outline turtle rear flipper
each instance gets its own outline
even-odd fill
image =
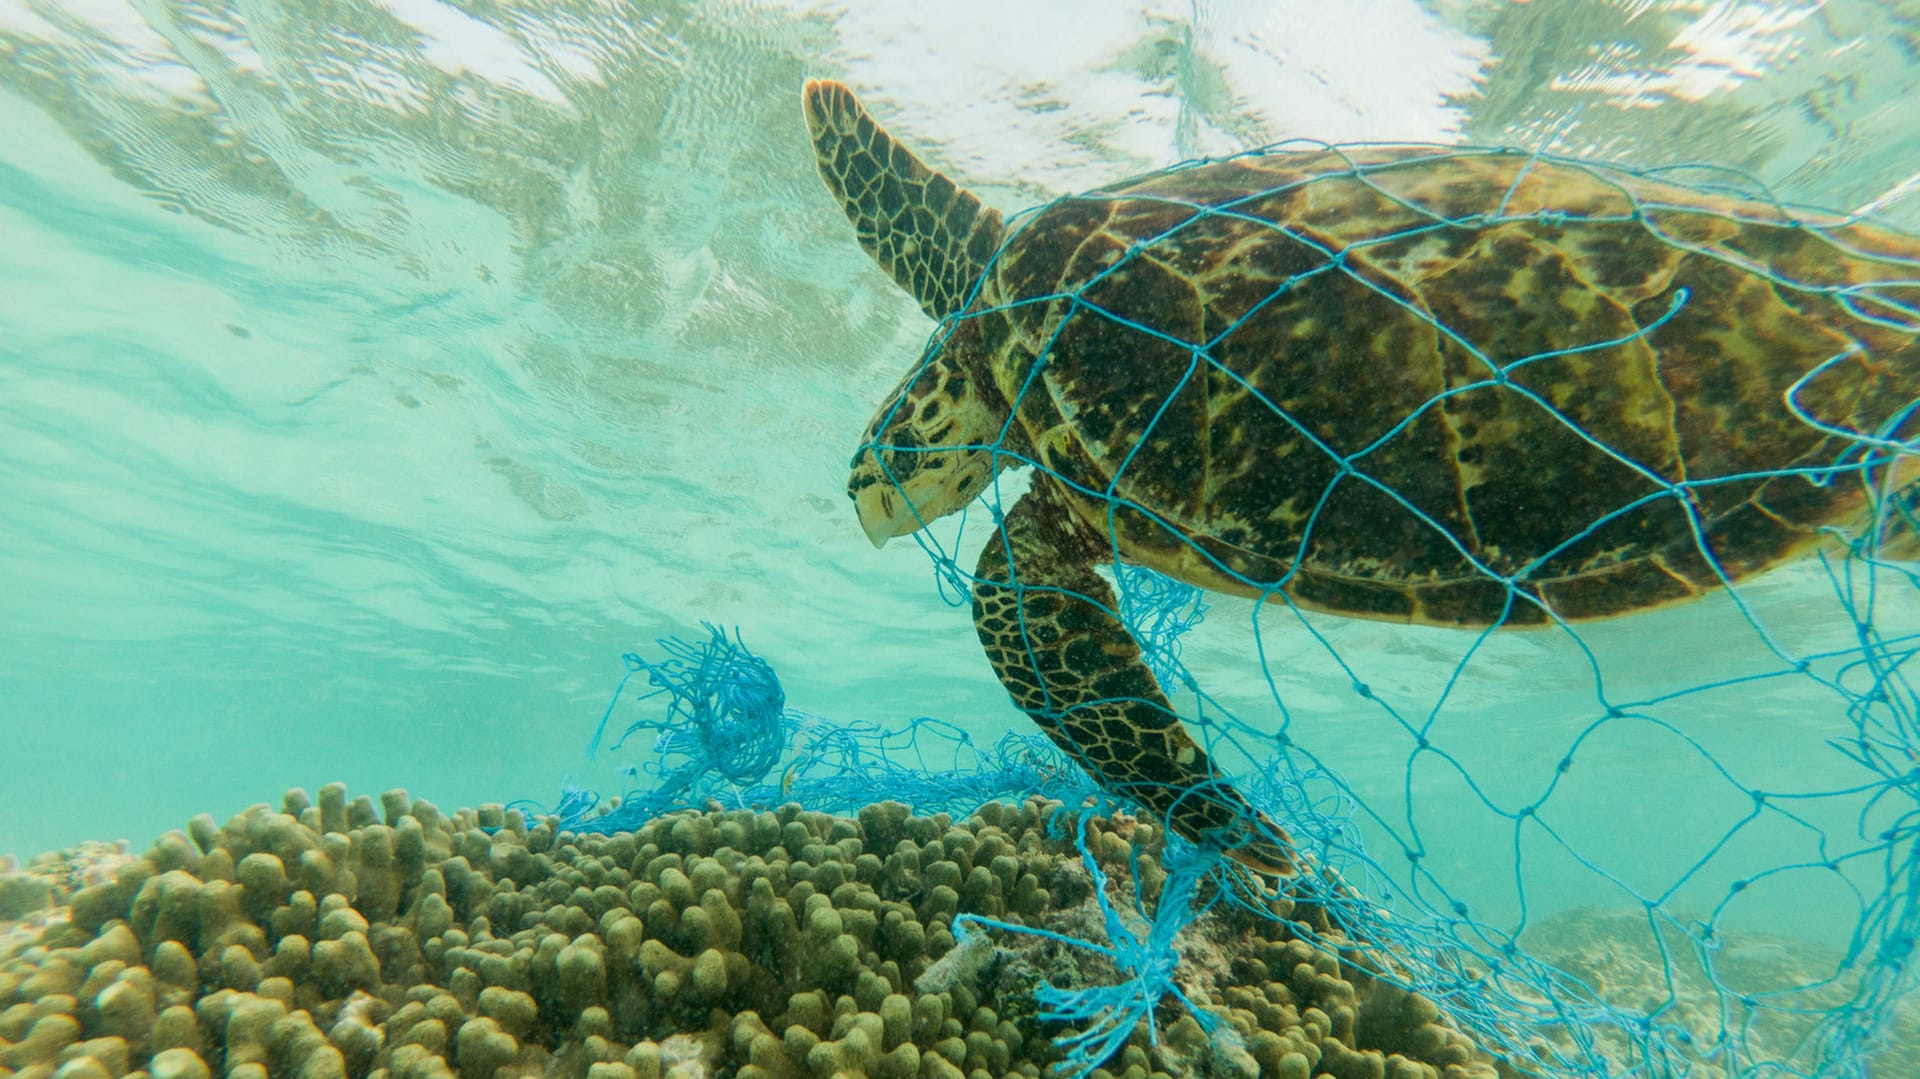
[[[1052,481],[1038,476],[981,554],[973,594],[975,627],[999,678],[1017,705],[1107,788],[1131,798],[1188,839],[1220,850],[1258,872],[1291,876],[1297,864],[1289,836],[1216,773],[1204,749],[1193,741],[1150,671],[1135,640],[1116,617],[1113,592],[1095,570],[1100,547],[1078,532]]]

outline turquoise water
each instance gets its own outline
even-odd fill
[[[1175,161],[1288,139],[1465,141],[1540,147],[1650,166],[1699,161],[1746,170],[1780,196],[1920,229],[1920,8],[1895,4],[1574,2],[1014,4],[544,4],[474,8],[428,1],[132,5],[8,0],[0,5],[0,777],[0,852],[30,853],[96,837],[144,841],[202,811],[222,816],[294,786],[402,787],[447,806],[557,796],[563,779],[617,791],[619,760],[581,753],[630,648],[721,622],[775,664],[791,703],[847,723],[939,715],[989,738],[1026,727],[988,671],[965,615],[941,601],[928,561],[905,544],[870,549],[843,495],[847,459],[874,407],[916,356],[931,324],[862,255],[816,177],[797,102],[804,77],[839,77],[941,167],[1008,211]],[[1470,809],[1525,800],[1594,709],[1593,672],[1569,641],[1517,634],[1486,645],[1445,700],[1444,721],[1481,789],[1407,765],[1407,744],[1333,656],[1403,712],[1430,711],[1472,637],[1319,619],[1330,650],[1272,611],[1259,632],[1293,731],[1387,819],[1420,818],[1436,865],[1492,920],[1518,917],[1511,825]],[[1593,746],[1557,804],[1569,843],[1639,889],[1673,883],[1745,810],[1716,769],[1757,788],[1840,789],[1856,775],[1828,746],[1838,705],[1815,689],[1771,684],[1689,698],[1679,716],[1708,758],[1661,730],[1615,730]],[[1728,602],[1583,629],[1616,699],[1640,699],[1765,668],[1772,653]],[[1220,599],[1185,654],[1205,688],[1256,730],[1278,724],[1246,605]],[[1795,567],[1746,592],[1775,640],[1797,654],[1847,644],[1851,627],[1817,567]],[[1793,919],[1808,940],[1840,947],[1851,927],[1822,917],[1844,888],[1788,879],[1750,900],[1754,925]],[[1528,863],[1535,914],[1625,899],[1551,851]],[[1853,827],[1857,805],[1810,808],[1811,828],[1745,831],[1732,847],[1782,863]],[[1680,907],[1723,899],[1739,867],[1702,873],[1671,898]],[[1889,633],[1920,621],[1898,601],[1880,613]]]

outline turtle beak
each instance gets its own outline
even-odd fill
[[[890,483],[876,482],[867,485],[854,494],[853,499],[860,524],[867,537],[875,548],[883,548],[889,539],[913,530],[919,523],[910,507],[900,507],[907,511],[903,514],[896,511],[895,491]]]

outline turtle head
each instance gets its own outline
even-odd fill
[[[876,546],[967,505],[998,471],[993,447],[1001,435],[1007,410],[996,406],[990,381],[964,358],[981,354],[978,321],[954,317],[965,309],[1006,234],[1001,214],[933,169],[891,137],[841,83],[816,80],[805,85],[804,112],[820,173],[870,257],[942,327],[922,364],[898,385],[879,411],[853,460],[849,491],[866,534]]]
[[[991,388],[956,359],[955,340],[937,348],[890,393],[870,424],[852,460],[848,489],[864,532],[876,547],[968,505],[1011,460],[995,450],[1005,428],[1006,410],[996,404]],[[972,328],[963,319],[961,330]]]

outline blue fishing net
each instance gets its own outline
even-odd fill
[[[709,640],[697,644],[670,638],[658,642],[667,659],[652,663],[633,652],[622,656],[627,669],[587,747],[587,757],[596,757],[615,708],[631,675],[645,671],[653,690],[638,699],[666,698],[664,717],[642,717],[627,726],[611,748],[617,751],[635,732],[653,731],[656,760],[649,764],[658,780],[654,789],[662,798],[672,798],[709,779],[735,785],[757,781],[778,761],[789,731],[784,693],[770,665],[745,649],[736,632],[731,640],[721,628],[708,624]]]
[[[1627,173],[1534,154],[1502,197],[1468,211],[1428,204],[1396,183],[1394,159],[1321,147],[1332,159],[1304,184],[1342,176],[1406,211],[1406,225],[1343,246],[1259,215],[1281,186],[1226,203],[1153,196],[1182,215],[1070,291],[1018,301],[1057,305],[1052,341],[1084,322],[1110,323],[1186,354],[1173,376],[1239,378],[1214,355],[1241,323],[1186,341],[1085,295],[1195,225],[1227,216],[1290,236],[1311,259],[1242,317],[1319,278],[1344,278],[1418,315],[1477,371],[1353,448],[1307,438],[1327,474],[1321,507],[1344,485],[1369,485],[1409,520],[1448,536],[1448,526],[1372,473],[1373,454],[1447,399],[1469,393],[1516,394],[1611,462],[1646,477],[1646,494],[1596,511],[1590,524],[1518,567],[1475,567],[1505,592],[1508,614],[1484,629],[1393,628],[1362,637],[1295,600],[1290,581],[1240,581],[1260,597],[1237,632],[1210,642],[1241,646],[1244,663],[1188,670],[1185,648],[1209,611],[1199,591],[1116,557],[1105,567],[1117,587],[1117,610],[1195,737],[1256,809],[1285,827],[1306,868],[1283,887],[1327,915],[1329,952],[1363,942],[1371,976],[1429,997],[1501,1060],[1538,1076],[1846,1077],[1920,1073],[1914,949],[1920,930],[1920,727],[1907,661],[1920,649],[1920,580],[1906,562],[1916,509],[1907,473],[1916,400],[1893,401],[1860,426],[1835,421],[1816,390],[1843,365],[1893,371],[1920,388],[1920,263],[1860,223],[1777,205],[1755,184],[1726,174],[1690,172],[1691,191],[1740,195],[1750,220],[1846,259],[1855,272],[1804,281],[1702,234],[1687,202],[1662,202],[1677,174]],[[1607,220],[1698,256],[1734,262],[1796,310],[1820,305],[1845,340],[1779,392],[1782,414],[1825,437],[1817,452],[1773,468],[1702,477],[1664,475],[1572,418],[1575,408],[1521,377],[1544,364],[1594,364],[1636,349],[1658,362],[1669,323],[1728,300],[1673,287],[1626,330],[1538,353],[1485,343],[1368,274],[1369,247],[1461,242],[1513,221],[1550,231],[1577,217],[1524,179],[1548,168],[1579,169],[1614,188],[1623,205]],[[707,642],[661,641],[662,662],[627,656],[628,674],[648,673],[650,712],[621,735],[651,732],[654,751],[610,813],[588,792],[570,791],[560,813],[575,830],[616,831],[675,807],[801,805],[841,813],[890,797],[930,813],[1032,794],[1119,807],[1047,740],[1016,734],[981,748],[962,729],[928,718],[889,728],[841,724],[787,707],[770,667],[711,626]],[[1169,827],[1168,873],[1156,903],[1122,919],[1103,889],[1107,941],[1066,941],[1099,952],[1122,973],[1114,986],[1044,991],[1045,1016],[1080,1024],[1064,1044],[1071,1073],[1088,1074],[1177,990],[1170,939],[1211,903],[1264,909],[1241,872],[1208,849],[1185,849]],[[1692,522],[1696,556],[1723,588],[1695,604],[1718,612],[1704,623],[1567,622],[1528,577],[1557,552],[1670,505]],[[1819,492],[1857,487],[1865,510],[1798,570],[1791,592],[1725,565],[1696,508],[1728,486],[1779,479]],[[948,600],[964,605],[976,582],[962,553],[1001,524],[1021,490],[1014,471],[996,481],[971,511],[915,533]],[[997,313],[974,303],[937,329],[928,358],[967,321]],[[1032,928],[963,916],[956,933],[1027,933]],[[1046,475],[1004,440],[969,447]],[[1517,646],[1499,629],[1528,617],[1545,625]],[[1310,419],[1255,394],[1276,416],[1306,433]],[[1120,511],[1143,509],[1112,489],[1097,492]],[[879,446],[894,452],[954,452],[951,447]],[[1032,210],[1120,197],[1108,191]],[[1424,648],[1428,667],[1395,665]]]
[[[1401,179],[1407,158],[1321,145],[1276,147],[1318,155],[1309,176],[1233,198],[1185,198],[1176,179],[1153,188],[1163,226],[1057,291],[986,305],[979,292],[934,332],[927,364],[971,322],[1042,306],[1051,319],[1014,409],[1036,394],[1061,341],[1123,343],[1166,367],[1165,397],[1140,403],[1127,461],[1169,451],[1153,432],[1190,384],[1243,393],[1301,436],[1303,472],[1324,476],[1300,551],[1337,498],[1362,487],[1387,519],[1439,535],[1505,596],[1506,612],[1484,629],[1385,628],[1364,638],[1296,599],[1294,570],[1278,581],[1252,581],[1171,527],[1163,535],[1256,594],[1241,668],[1186,671],[1178,645],[1206,610],[1196,596],[1127,562],[1122,536],[1109,534],[1118,603],[1161,687],[1180,696],[1185,724],[1258,809],[1283,825],[1314,868],[1287,887],[1326,904],[1349,939],[1366,940],[1386,979],[1431,997],[1502,1059],[1539,1075],[1772,1077],[1919,1074],[1916,939],[1920,931],[1920,725],[1907,662],[1920,646],[1920,583],[1910,565],[1915,415],[1920,398],[1920,244],[1862,222],[1781,205],[1750,179],[1718,170],[1634,172],[1509,151],[1436,149],[1428,156],[1519,158],[1510,187],[1478,206]],[[1768,423],[1812,432],[1817,446],[1777,465],[1702,477],[1662,471],[1578,419],[1586,403],[1532,377],[1552,367],[1577,391],[1580,371],[1634,356],[1658,367],[1678,327],[1716,316],[1739,322],[1730,297],[1670,287],[1591,340],[1538,352],[1505,331],[1527,312],[1466,327],[1380,275],[1370,257],[1387,249],[1458,252],[1509,223],[1549,233],[1575,221],[1608,225],[1760,279],[1780,307],[1825,323],[1834,343],[1777,392]],[[1433,411],[1466,394],[1510,395],[1607,462],[1641,476],[1644,494],[1593,510],[1590,523],[1507,567],[1476,558],[1448,524],[1378,475],[1384,451]],[[1458,380],[1359,445],[1337,445],[1315,433],[1315,403],[1270,400],[1224,360],[1240,327],[1295,291],[1331,281],[1413,313],[1464,366]],[[1691,529],[1690,565],[1712,584],[1701,629],[1660,615],[1667,641],[1635,636],[1633,613],[1611,623],[1568,622],[1532,576],[1558,554],[1671,510]],[[1189,339],[1122,301],[1129,267],[1180,260],[1182,236],[1229,221],[1289,239],[1292,267],[1237,319]],[[1833,543],[1779,578],[1744,578],[1743,552],[1723,552],[1702,507],[1773,480],[1782,497],[1857,491],[1863,512],[1829,528]],[[987,454],[1004,467],[969,515],[914,533],[956,603],[977,583],[967,553],[1014,508],[1021,471],[1076,485],[1003,434],[966,447],[873,443],[876,454]],[[1294,190],[1333,178],[1371,190],[1391,228],[1345,242],[1271,214]],[[1053,1000],[1057,1015],[1103,1016],[1070,1051],[1083,1065],[1113,1047],[1111,1023],[1146,1015],[1124,994],[1093,1003]],[[1835,416],[1833,379],[1891,371],[1906,394],[1861,408],[1857,424]],[[1611,210],[1565,207],[1542,175],[1586,176],[1610,192]],[[1396,781],[1343,776],[1357,743],[1398,764]],[[1074,489],[1122,514],[1155,515],[1118,482]],[[1129,198],[1111,189],[1040,206],[1008,223],[1010,237],[1035,216]],[[1766,232],[1791,259],[1713,233],[1714,219]],[[1449,657],[1434,677],[1407,678],[1394,654],[1419,650]],[[1738,439],[1746,405],[1728,409],[1699,437]],[[1594,490],[1541,488],[1540,497],[1586,507]],[[1157,996],[1171,983],[1143,972],[1128,990]],[[1703,383],[1667,391],[1706,401],[1729,388]],[[1542,625],[1521,645],[1499,630],[1526,621]],[[1178,627],[1159,645],[1147,626]]]
[[[1122,618],[1141,647],[1146,662],[1161,685],[1170,687],[1191,686],[1193,681],[1181,661],[1183,636],[1205,617],[1208,606],[1201,589],[1143,567],[1121,564],[1116,569]]]
[[[1098,791],[1084,771],[1037,734],[1008,733],[984,747],[957,724],[922,716],[895,726],[839,722],[788,706],[777,676],[768,661],[748,650],[739,635],[709,624],[706,640],[660,639],[661,660],[625,653],[625,669],[586,749],[589,758],[597,755],[617,711],[638,713],[605,751],[620,751],[635,734],[652,734],[644,759],[621,768],[628,782],[616,801],[603,808],[599,792],[567,784],[553,810],[524,799],[513,805],[559,818],[560,827],[577,832],[608,834],[634,829],[664,812],[711,807],[769,809],[791,802],[816,811],[851,815],[875,801],[899,800],[921,813],[968,813],[990,801],[1016,801],[1036,794],[1076,803]],[[629,693],[629,680],[644,671],[648,690]]]
[[[1213,1013],[1195,1005],[1175,981],[1180,959],[1174,943],[1178,935],[1232,893],[1215,888],[1202,900],[1202,883],[1220,868],[1218,853],[1195,848],[1171,834],[1161,860],[1167,873],[1150,908],[1136,887],[1127,919],[1108,893],[1109,877],[1088,847],[1089,815],[1075,817],[1075,844],[1094,886],[1093,892],[1101,912],[1106,944],[1086,941],[1050,930],[969,914],[954,917],[957,947],[968,947],[982,929],[1041,938],[1106,958],[1123,977],[1111,985],[1064,987],[1044,983],[1036,988],[1039,1019],[1073,1024],[1074,1029],[1059,1040],[1065,1054],[1060,1074],[1083,1079],[1118,1052],[1143,1024],[1156,1045],[1159,1037],[1156,1010],[1165,998],[1174,997],[1210,1036],[1220,1037],[1232,1033]],[[1132,867],[1137,882],[1139,850],[1135,847]]]

